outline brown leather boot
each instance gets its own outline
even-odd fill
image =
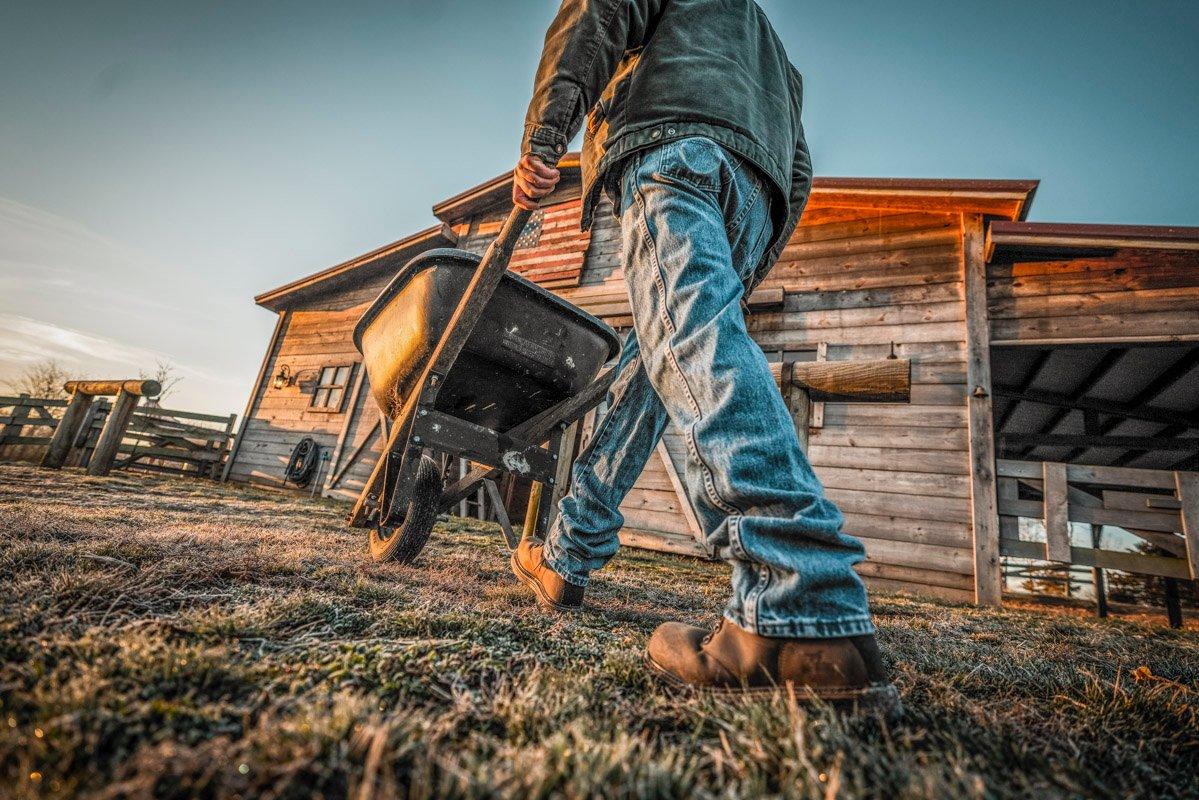
[[[855,706],[859,709],[892,717],[901,713],[898,692],[889,681],[873,635],[836,638],[811,639],[766,637],[753,634],[722,618],[715,630],[709,633],[700,628],[676,622],[665,623],[656,629],[647,647],[647,664],[657,675],[669,683],[725,692],[772,692],[775,688],[790,685],[800,702],[824,701],[837,706]]]
[[[584,588],[567,582],[543,561],[543,544],[530,539],[523,539],[511,556],[511,566],[514,573],[519,580],[534,590],[539,604],[545,608],[558,611],[574,611],[582,608]]]

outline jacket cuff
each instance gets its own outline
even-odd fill
[[[566,152],[568,142],[564,134],[546,126],[530,123],[525,126],[521,149],[521,156],[531,153],[537,156],[549,166],[555,166]]]

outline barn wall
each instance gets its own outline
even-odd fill
[[[1197,337],[1199,329],[1199,252],[1119,250],[1109,256],[1052,261],[991,264],[988,269],[988,300],[993,344],[1051,340],[1061,341],[1080,340],[1133,341],[1147,337]]]
[[[260,387],[229,474],[229,480],[282,488],[284,470],[293,448],[305,436],[312,436],[320,446],[332,451],[346,422],[349,399],[344,400],[341,414],[311,410],[310,405],[317,372],[324,366],[359,363],[360,359],[351,339],[352,330],[366,305],[359,305],[336,311],[310,310],[291,311],[268,363],[263,382]],[[271,380],[284,363],[301,379],[296,385],[275,389]],[[357,366],[351,378],[351,386],[359,370]]]
[[[913,361],[911,404],[825,404],[823,426],[811,431],[809,455],[830,496],[845,511],[848,531],[864,540],[869,558],[860,571],[875,585],[970,600],[973,586],[965,393],[964,315],[959,214],[820,207],[812,204],[779,263],[761,288],[783,291],[782,305],[752,312],[747,325],[770,358],[813,359],[822,344],[829,360],[885,358],[890,352]],[[307,412],[309,396],[294,389],[273,390],[268,378],[232,472],[234,479],[277,483],[292,447],[301,435],[312,435],[325,447],[336,448],[346,416]],[[627,544],[702,555],[677,486],[686,458],[680,437],[671,429],[622,507],[627,523],[621,537]],[[283,362],[298,371],[357,357],[349,337],[354,322],[382,285],[382,281],[319,301],[333,310],[296,310],[266,373],[272,376]],[[558,282],[554,291],[621,329],[631,324],[621,268],[619,227],[605,202],[588,241],[581,270]],[[381,449],[378,414],[364,389],[344,437],[335,495],[351,499],[357,495]],[[455,226],[460,247],[481,253],[495,236],[508,210],[498,207]],[[570,245],[563,230],[546,245],[559,249]],[[573,208],[574,198],[565,197],[557,209]]]
[[[859,570],[872,584],[969,601],[973,596],[973,561],[965,393],[966,372],[960,214],[810,207],[780,261],[761,288],[784,290],[783,307],[751,312],[748,329],[770,358],[812,359],[823,342],[829,360],[881,359],[892,353],[912,360],[911,404],[825,404],[823,427],[811,431],[809,456],[828,493],[846,514],[846,530],[864,541],[869,559]],[[621,540],[636,546],[702,555],[664,462],[656,453],[621,509],[627,522]],[[557,289],[557,293],[621,329],[632,324],[620,262],[620,230],[606,203],[599,210],[578,286]],[[481,252],[492,239],[506,211],[498,209],[463,227],[461,245]],[[685,451],[677,431],[669,430],[664,440],[676,475],[683,475]]]

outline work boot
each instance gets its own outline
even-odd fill
[[[892,717],[901,713],[898,692],[889,681],[873,635],[833,638],[775,638],[753,634],[723,618],[712,632],[678,622],[668,622],[658,627],[649,641],[646,654],[649,668],[666,682],[721,692],[767,693],[789,684],[800,702],[824,701],[837,706],[850,706]]]
[[[544,560],[543,545],[531,539],[522,539],[516,550],[511,555],[511,566],[516,577],[535,592],[539,604],[545,608],[558,611],[573,611],[581,609],[583,600],[584,588],[568,582],[555,572]]]

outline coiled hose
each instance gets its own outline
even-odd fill
[[[290,482],[299,487],[304,487],[308,485],[312,478],[318,463],[320,449],[312,437],[305,437],[294,447],[285,472],[285,482]]]

